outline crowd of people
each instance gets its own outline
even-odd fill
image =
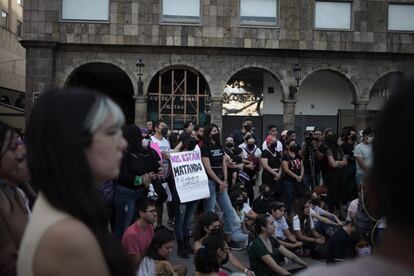
[[[120,108],[109,98],[93,91],[78,89],[56,89],[44,92],[31,111],[25,136],[5,123],[0,122],[0,275],[187,275],[188,266],[170,262],[169,257],[177,245],[177,257],[185,259],[193,258],[196,275],[229,275],[227,262],[244,275],[291,275],[288,263],[293,262],[303,269],[307,268],[311,258],[336,263],[359,256],[367,256],[377,251],[392,262],[401,257],[404,269],[394,264],[383,268],[408,275],[413,266],[412,260],[401,253],[387,252],[387,248],[395,249],[390,232],[399,233],[399,240],[407,235],[407,229],[412,229],[412,215],[409,211],[409,200],[401,202],[398,197],[406,198],[401,172],[409,171],[412,161],[397,159],[410,153],[407,136],[402,127],[395,127],[389,116],[408,124],[414,120],[412,109],[407,106],[407,100],[412,100],[413,82],[402,87],[388,103],[375,132],[369,128],[359,133],[352,128],[346,128],[340,137],[331,129],[306,131],[304,143],[297,143],[295,130],[284,130],[279,137],[276,125],[269,125],[264,142],[260,143],[251,118],[245,118],[241,127],[228,137],[221,137],[220,128],[213,124],[201,126],[188,121],[181,133],[170,131],[164,121],[149,121],[145,127],[127,123]],[[208,180],[209,198],[181,203],[175,183],[170,160],[171,152],[200,150],[203,164]],[[245,250],[250,262],[244,264],[232,251]],[[386,129],[391,128],[400,141],[392,141]],[[323,271],[307,269],[308,275],[325,275]],[[371,256],[370,263],[381,262]],[[343,265],[344,272],[353,270]]]

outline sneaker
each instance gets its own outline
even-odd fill
[[[171,231],[174,231],[174,220],[172,219],[168,219],[167,226],[165,227]]]
[[[232,240],[231,240],[229,244],[229,246],[231,249],[232,250],[236,251],[240,251],[244,249],[240,246],[240,244]]]

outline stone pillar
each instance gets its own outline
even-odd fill
[[[135,104],[135,124],[140,127],[146,127],[147,115],[148,117],[147,110],[147,96],[145,95],[141,95],[143,96],[134,96]]]
[[[211,123],[216,124],[221,130],[222,128],[222,101],[223,103],[222,97],[218,96],[213,96],[210,98],[211,106]]]
[[[358,100],[354,102],[353,103],[355,108],[354,111],[354,116],[355,128],[357,132],[363,130],[367,128],[367,119],[368,115],[367,106],[369,102],[368,100]]]
[[[42,92],[55,86],[55,54],[54,54],[57,43],[49,41],[21,41],[22,46],[26,49],[26,121],[29,116],[35,100],[34,93],[35,92]]]
[[[286,100],[282,100],[283,106],[283,128],[286,130],[294,130],[295,128],[295,110],[296,100],[294,99],[284,99]]]

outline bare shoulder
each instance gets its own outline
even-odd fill
[[[70,218],[57,223],[49,228],[43,236],[36,251],[34,258],[34,267],[35,275],[85,275],[90,274],[109,275],[108,268],[101,249],[98,242],[93,233],[87,226],[78,220]]]

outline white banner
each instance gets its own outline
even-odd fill
[[[182,203],[210,197],[208,182],[208,178],[201,160],[201,153],[199,147],[196,146],[195,150],[182,152],[170,153],[170,159],[176,187],[181,203]]]

